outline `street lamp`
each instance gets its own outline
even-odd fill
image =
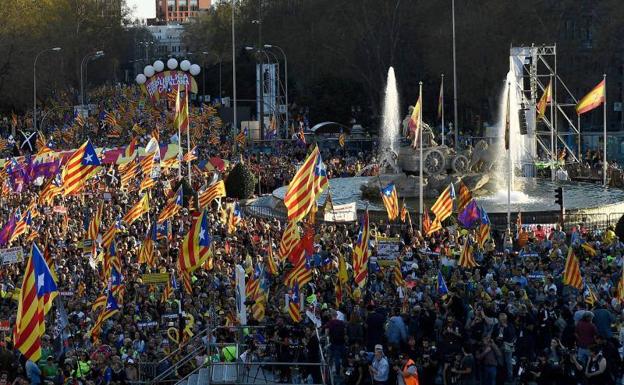
[[[86,68],[88,65],[88,61],[95,60],[103,56],[104,56],[104,51],[99,50],[94,53],[90,53],[85,56],[81,61],[80,72],[80,84],[81,90],[80,94],[81,100],[80,99],[81,108],[84,108],[84,84],[86,81]],[[83,73],[83,66],[85,67],[84,71]],[[83,75],[84,72],[84,76]]]
[[[61,50],[60,46],[52,48],[45,49],[36,54],[34,61],[33,74],[33,126],[34,130],[37,130],[37,113],[36,109],[37,105],[36,98],[36,93],[37,89],[36,84],[36,66],[38,58],[41,54],[45,52],[52,51],[57,52]]]
[[[221,56],[213,52],[211,52],[203,51],[202,53],[203,55],[207,55],[211,54],[216,56],[219,61],[219,98],[221,104],[222,95],[222,60]],[[204,80],[204,88],[205,86],[205,78]],[[205,77],[205,70],[204,72],[204,79]]]
[[[286,110],[285,114],[286,118],[286,132],[288,132],[289,118],[289,112],[288,89],[288,70],[287,57],[284,51],[281,47],[275,45],[269,44],[265,44],[264,47],[265,48],[269,49],[274,48],[278,49],[282,54],[284,58],[285,70],[285,96]]]

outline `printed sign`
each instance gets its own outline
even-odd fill
[[[11,330],[10,326],[10,322],[7,320],[0,320],[0,331],[2,331],[7,332]]]
[[[152,273],[148,274],[144,274],[141,276],[143,284],[163,284],[168,282],[169,280],[169,273]]]
[[[59,205],[60,206],[54,206],[53,208],[53,212],[56,213],[63,214],[67,213],[67,208]]]
[[[178,89],[183,90],[186,88],[190,88],[191,93],[196,94],[198,89],[197,84],[192,75],[184,71],[175,70],[173,71],[164,71],[156,74],[148,79],[144,86],[151,99],[159,100],[161,96],[166,95],[170,90],[178,88]]]
[[[357,217],[356,212],[356,202],[340,205],[334,205],[332,209],[324,213],[324,220],[332,222],[352,222],[356,221]]]
[[[6,265],[15,263],[23,261],[23,249],[20,247],[11,247],[13,248],[0,249],[0,260],[2,261],[2,265]]]
[[[377,237],[377,263],[381,266],[387,266],[395,263],[400,253],[401,239],[397,237],[395,238]]]

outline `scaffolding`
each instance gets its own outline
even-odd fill
[[[542,45],[538,46],[510,47],[510,61],[518,60],[522,62],[522,74],[518,77],[521,81],[516,86],[522,96],[517,109],[523,114],[528,134],[535,137],[536,148],[550,160],[554,163],[558,161],[557,156],[559,150],[564,148],[567,152],[569,161],[579,162],[581,158],[581,150],[580,123],[579,118],[574,109],[578,101],[566,85],[557,72],[557,54],[556,45]],[[537,120],[537,105],[540,97],[544,92],[550,81],[552,84],[552,101],[548,103],[546,112],[541,119]],[[571,148],[568,140],[570,136],[576,137],[578,153]]]

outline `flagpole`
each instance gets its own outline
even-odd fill
[[[440,108],[441,114],[441,145],[444,146],[445,144],[445,130],[444,109],[444,74],[441,74],[441,98],[440,102],[441,104]]]
[[[511,215],[511,188],[512,172],[510,144],[511,135],[510,130],[510,103],[511,83],[508,81],[507,86],[508,90],[507,91],[506,123],[506,136],[505,140],[506,144],[507,166],[507,230],[510,231]]]
[[[422,233],[423,227],[422,229],[423,215],[424,215],[423,210],[424,203],[423,202],[423,157],[422,134],[422,80],[419,83],[419,97],[420,107],[418,125],[419,133],[418,131],[419,149],[419,212],[420,216],[419,223],[419,229]]]
[[[458,79],[457,81],[456,60],[456,48],[455,25],[455,0],[452,0],[452,43],[453,73],[453,90],[454,112],[454,147],[457,151],[458,147],[458,115],[457,92],[457,87]]]
[[[177,123],[178,127],[178,179],[181,180],[182,178],[182,164],[181,166],[182,160],[182,147],[181,128],[181,124]],[[179,100],[180,96],[179,95],[180,89],[179,91],[179,86],[178,84],[177,91],[177,98],[178,102],[176,107],[180,109],[181,109],[180,103]],[[178,113],[178,111],[175,112]]]
[[[552,95],[547,95],[550,100],[550,118],[551,132],[551,136],[550,140],[551,140],[550,146],[551,154],[551,180],[554,181],[555,179],[555,166],[557,159],[554,147],[554,130],[555,128],[553,124],[553,115],[554,111],[553,110]],[[550,76],[548,88],[552,87],[552,73]],[[549,88],[549,93],[551,89]],[[548,102],[548,99],[545,101]]]
[[[606,83],[606,74],[603,74],[603,80],[604,84],[603,93],[603,186],[606,187],[607,185],[607,172],[608,168],[607,159],[607,106]]]
[[[190,110],[188,95],[189,97],[188,93],[189,91],[187,86],[185,89],[185,95],[187,114],[187,125],[186,129],[187,133],[187,153],[190,157],[190,150],[191,152],[190,143]],[[188,167],[188,179],[189,187],[192,183],[192,175],[191,160],[189,159],[187,163]]]

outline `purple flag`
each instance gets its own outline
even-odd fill
[[[13,233],[13,231],[16,225],[16,216],[13,214],[11,214],[11,217],[8,222],[4,225],[0,231],[0,246],[5,246],[9,241]]]
[[[480,218],[479,211],[478,207],[474,199],[470,201],[470,202],[458,216],[458,220],[465,228],[469,228],[473,227]]]

